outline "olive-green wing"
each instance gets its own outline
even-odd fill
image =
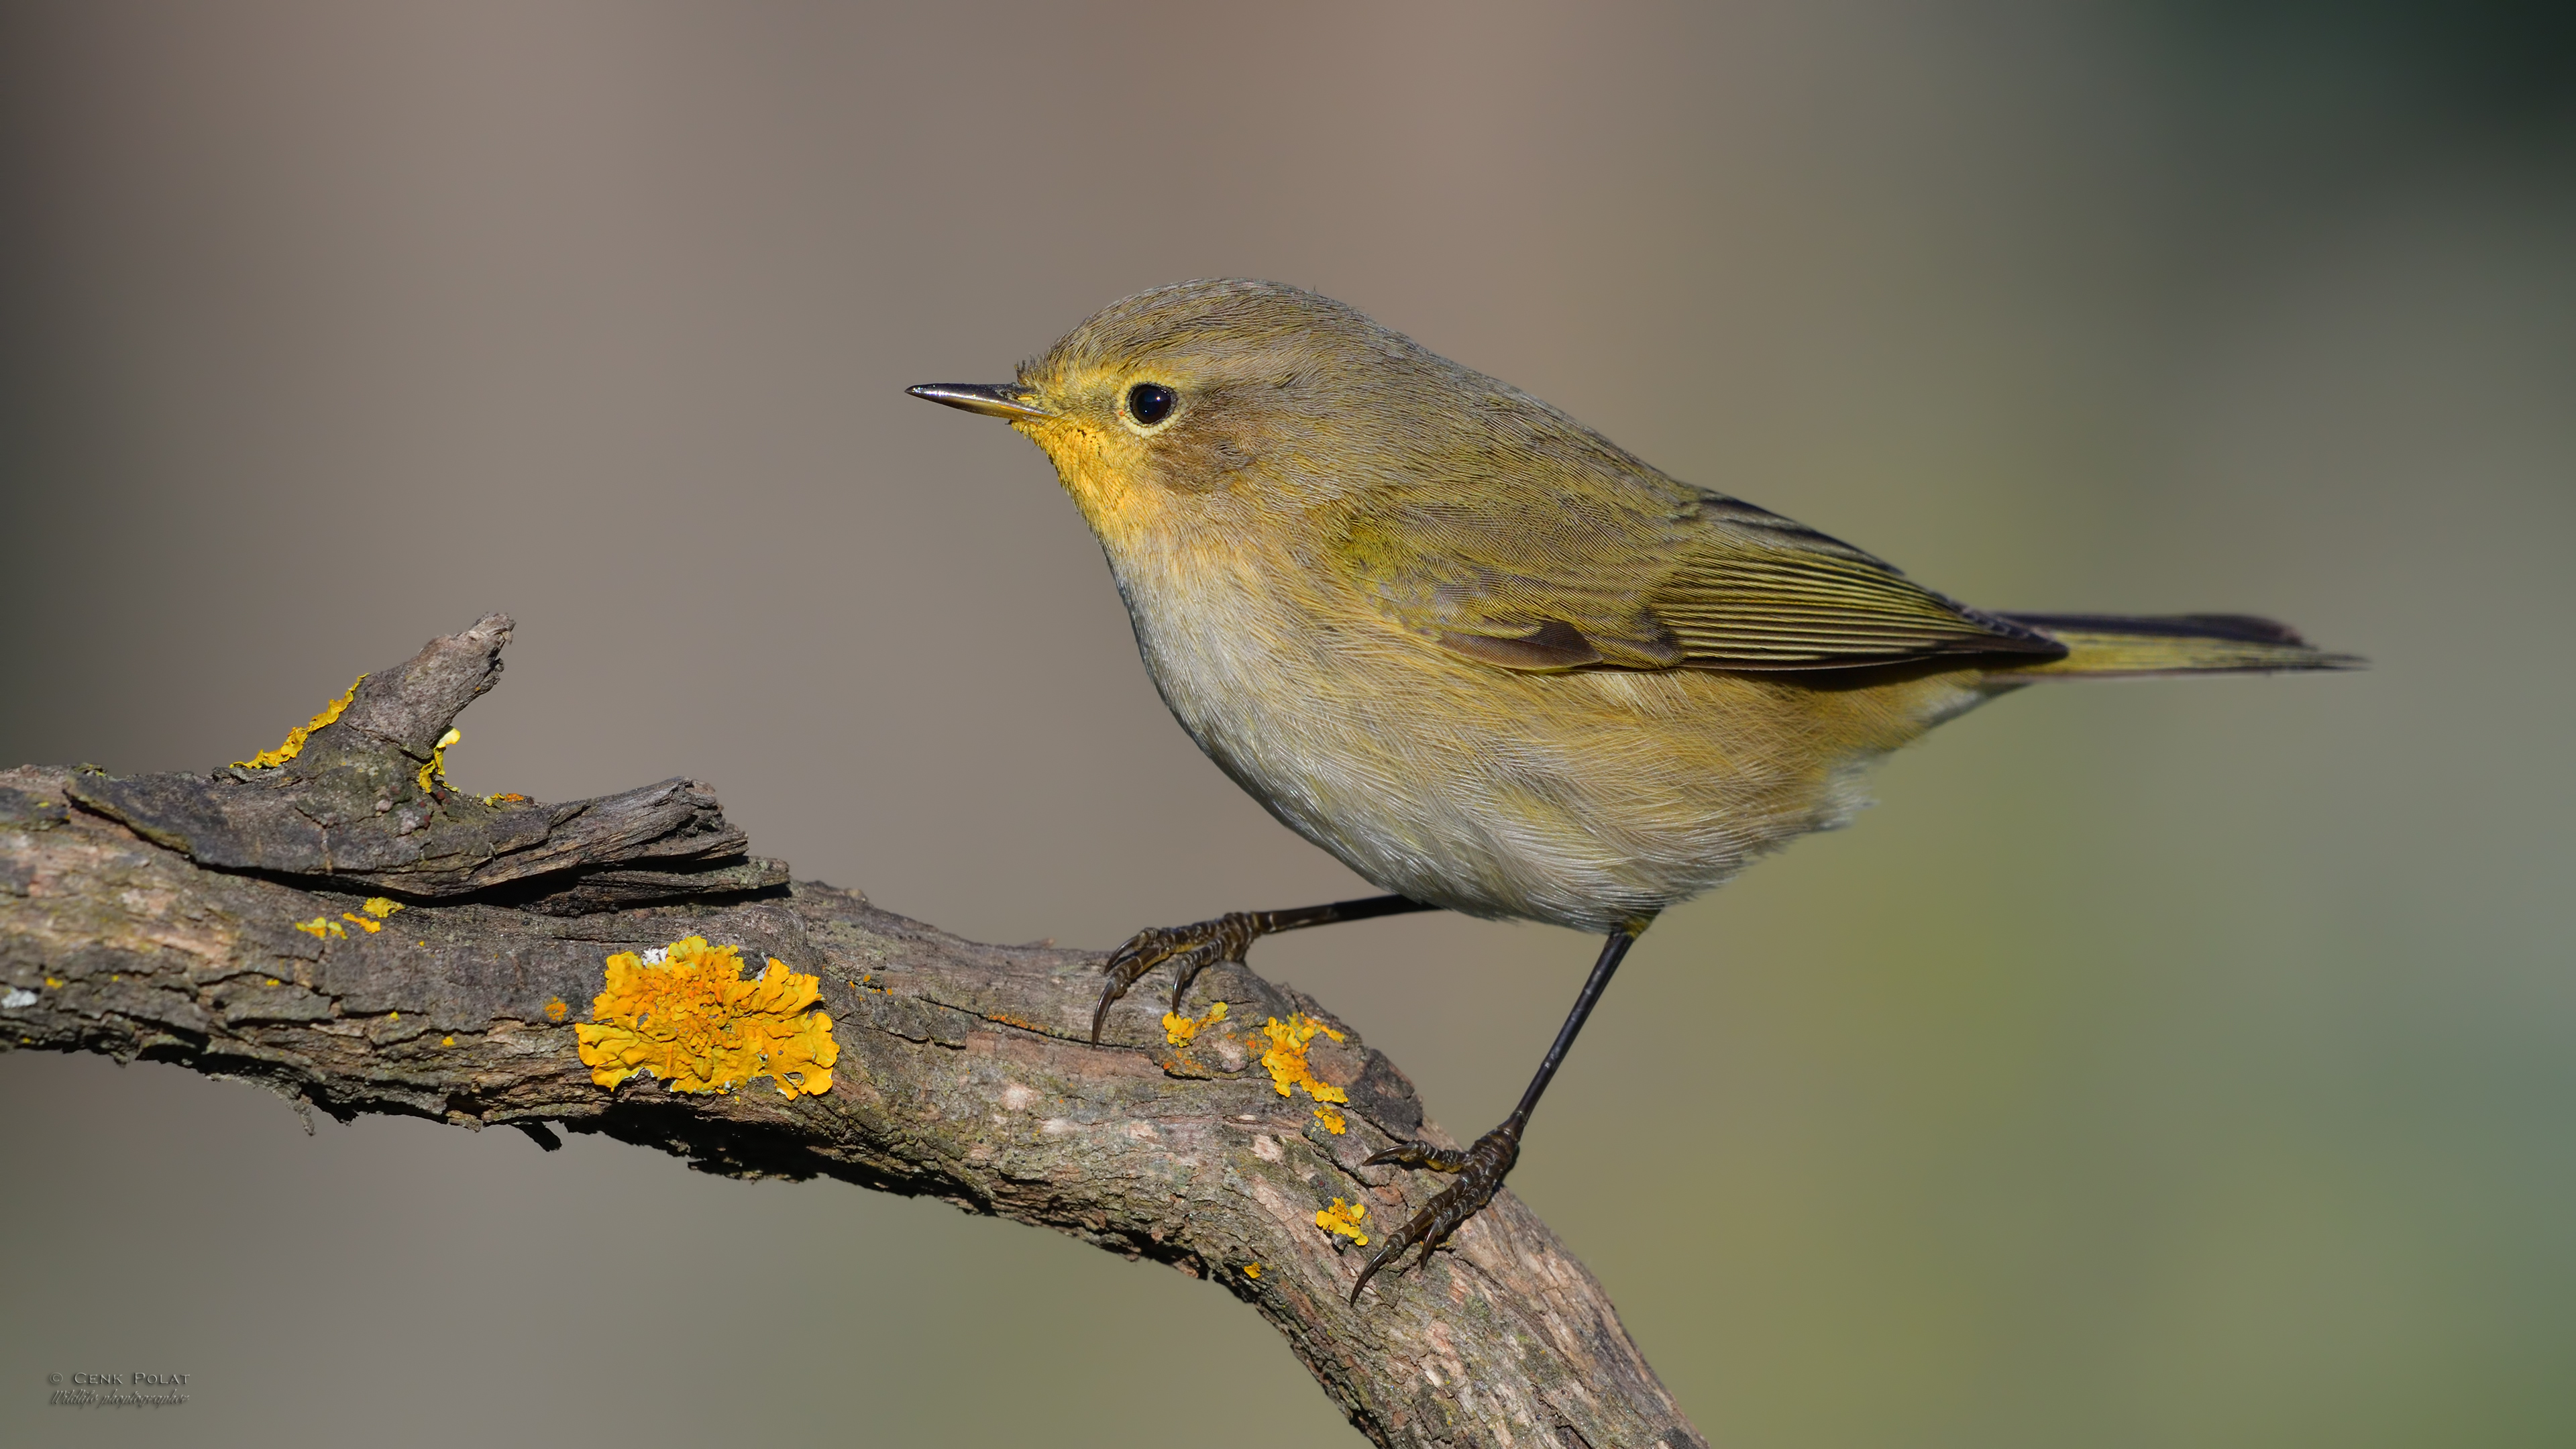
[[[1398,622],[1462,655],[1507,668],[1542,671],[1590,668],[1753,670],[1808,670],[1875,666],[1960,654],[2055,655],[2064,648],[2037,631],[1967,608],[1910,582],[1893,567],[1838,540],[1755,506],[1658,479],[1619,480],[1628,487],[1454,502],[1382,497],[1347,529],[1341,562]]]

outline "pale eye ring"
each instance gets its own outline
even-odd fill
[[[1125,398],[1126,411],[1138,424],[1149,427],[1159,424],[1170,415],[1177,402],[1177,394],[1169,387],[1155,382],[1140,382],[1129,388]]]

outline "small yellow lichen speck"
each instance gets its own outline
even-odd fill
[[[381,921],[406,908],[400,903],[383,897],[375,897],[365,900],[360,909],[367,915]]]
[[[1268,1019],[1263,1029],[1271,1044],[1260,1060],[1271,1076],[1279,1096],[1290,1096],[1292,1087],[1302,1087],[1315,1102],[1347,1103],[1347,1093],[1314,1077],[1306,1057],[1310,1041],[1319,1032],[1341,1042],[1344,1034],[1299,1012],[1284,1024],[1275,1018]]]
[[[1342,1114],[1328,1106],[1318,1106],[1313,1109],[1313,1116],[1333,1135],[1345,1135],[1347,1131],[1347,1120]]]
[[[62,980],[48,976],[44,980],[45,986],[50,989],[59,989],[65,984]]]
[[[401,1018],[399,1011],[393,1011],[389,1013],[389,1020],[393,1022],[399,1022]]]
[[[544,1014],[550,1021],[561,1022],[569,1013],[569,1005],[559,997],[549,1001],[544,1010]]]
[[[340,924],[320,915],[310,921],[294,923],[294,929],[320,939],[345,937],[347,933]]]
[[[1262,1276],[1262,1264],[1252,1263],[1243,1266],[1242,1271],[1245,1276],[1257,1280]]]
[[[638,1072],[649,1072],[682,1093],[722,1092],[763,1075],[773,1078],[783,1096],[820,1095],[832,1087],[830,1068],[839,1055],[828,1013],[810,1008],[820,1000],[819,976],[798,973],[771,957],[760,978],[744,981],[739,946],[711,946],[704,938],[692,936],[663,949],[662,960],[649,965],[633,951],[606,958],[606,988],[594,1001],[592,1022],[577,1025],[580,1056],[600,1086],[612,1088]]]
[[[443,734],[434,747],[432,757],[418,772],[416,783],[423,792],[428,792],[445,783],[443,771],[445,750],[461,741],[461,731],[452,727]]]
[[[455,1038],[452,1034],[442,1037],[441,1045],[444,1047],[451,1047],[455,1045]]]
[[[1315,1215],[1316,1225],[1327,1232],[1349,1238],[1358,1246],[1367,1246],[1370,1238],[1357,1226],[1366,1216],[1365,1204],[1347,1203],[1337,1195],[1329,1207],[1318,1211]]]
[[[1199,1018],[1187,1018],[1174,1013],[1166,1013],[1162,1020],[1169,1045],[1187,1047],[1199,1032],[1227,1017],[1227,1004],[1218,1000]]]
[[[250,760],[235,762],[236,766],[246,768],[267,768],[281,765],[297,756],[312,733],[336,721],[350,704],[358,686],[367,676],[362,674],[343,695],[332,701],[304,725],[293,729],[276,749],[260,752]]]
[[[381,922],[357,914],[344,912],[341,919],[359,926],[369,934],[378,933],[382,928]]]

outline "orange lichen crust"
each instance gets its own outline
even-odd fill
[[[1344,1135],[1347,1131],[1347,1119],[1339,1112],[1328,1106],[1318,1106],[1313,1109],[1313,1116],[1333,1135]]]
[[[297,756],[312,733],[336,721],[352,701],[357,687],[368,676],[361,674],[345,693],[330,702],[304,725],[293,729],[276,749],[256,753],[250,760],[235,762],[238,768],[269,768],[284,764]]]
[[[1271,1017],[1262,1028],[1270,1043],[1260,1061],[1270,1074],[1279,1096],[1290,1096],[1292,1087],[1302,1087],[1313,1100],[1326,1103],[1347,1103],[1347,1093],[1314,1077],[1307,1059],[1308,1045],[1319,1031],[1337,1041],[1345,1040],[1341,1032],[1299,1012],[1285,1024]]]
[[[1222,1001],[1216,1001],[1202,1016],[1195,1018],[1182,1017],[1174,1013],[1166,1013],[1162,1020],[1168,1044],[1178,1047],[1188,1047],[1199,1032],[1226,1019],[1228,1006]]]
[[[451,726],[436,743],[430,761],[423,765],[415,778],[418,786],[425,794],[444,784],[444,750],[461,741],[461,731]]]
[[[550,1000],[544,1008],[544,1014],[550,1022],[562,1022],[569,1013],[571,1007],[558,996]]]
[[[827,1012],[806,1010],[819,1000],[819,977],[795,972],[774,957],[757,980],[743,980],[739,946],[711,946],[704,938],[692,936],[650,953],[621,952],[606,958],[606,988],[594,1001],[592,1022],[576,1025],[580,1058],[600,1086],[612,1088],[637,1073],[651,1073],[682,1093],[726,1092],[759,1076],[770,1076],[785,1097],[828,1092],[838,1051]]]
[[[1315,1213],[1315,1224],[1326,1232],[1349,1238],[1358,1246],[1367,1246],[1369,1237],[1358,1226],[1366,1214],[1365,1204],[1347,1203],[1337,1195],[1329,1207]]]
[[[1258,1263],[1251,1263],[1243,1266],[1241,1270],[1246,1277],[1258,1280],[1262,1275],[1262,1265]]]

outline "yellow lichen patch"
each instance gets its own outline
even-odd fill
[[[684,1092],[723,1092],[765,1074],[789,1097],[826,1093],[838,1052],[827,1013],[811,1008],[820,1000],[819,977],[795,972],[773,957],[757,980],[743,980],[739,946],[714,946],[694,935],[644,957],[625,951],[606,958],[606,988],[594,1001],[592,1022],[576,1026],[580,1056],[600,1086],[612,1088],[638,1072],[648,1072]]]
[[[294,929],[321,939],[345,937],[347,933],[340,924],[318,915],[314,920],[294,923]]]
[[[1257,1280],[1262,1276],[1262,1264],[1252,1263],[1243,1266],[1241,1270],[1246,1277]]]
[[[496,808],[528,803],[530,797],[516,792],[501,792],[481,797],[482,803],[488,807]]]
[[[1345,1202],[1337,1195],[1329,1207],[1318,1211],[1315,1215],[1316,1225],[1327,1232],[1349,1238],[1358,1246],[1366,1246],[1370,1239],[1358,1226],[1365,1217],[1367,1208],[1362,1204]]]
[[[360,908],[365,914],[380,921],[405,908],[402,904],[385,897],[368,898]]]
[[[278,748],[257,753],[250,760],[235,762],[236,766],[246,768],[267,768],[281,765],[297,756],[312,733],[336,721],[350,704],[358,685],[368,676],[361,674],[346,693],[329,703],[305,724],[292,730]]]
[[[442,1037],[441,1046],[446,1047],[451,1047],[455,1045],[455,1038],[452,1034]]]
[[[1196,1018],[1183,1017],[1173,1013],[1166,1013],[1161,1020],[1169,1044],[1175,1046],[1188,1046],[1199,1032],[1225,1019],[1227,1014],[1226,1002],[1219,1001],[1212,1004],[1207,1012]]]
[[[1342,1114],[1328,1106],[1318,1106],[1313,1109],[1313,1116],[1333,1135],[1344,1135],[1347,1131],[1347,1120]]]
[[[443,772],[445,750],[461,741],[461,731],[451,726],[436,743],[430,761],[423,765],[416,778],[416,783],[423,792],[429,792],[445,783]]]
[[[569,1005],[559,997],[549,1001],[543,1012],[549,1021],[562,1022],[569,1013]]]
[[[1275,1018],[1268,1019],[1263,1029],[1270,1042],[1260,1061],[1270,1074],[1279,1095],[1290,1096],[1292,1087],[1302,1087],[1315,1102],[1347,1103],[1347,1093],[1314,1077],[1307,1058],[1309,1044],[1318,1031],[1340,1042],[1344,1034],[1299,1012],[1284,1024]]]
[[[383,928],[379,921],[351,913],[343,912],[341,919],[356,925],[370,934],[378,933]]]

